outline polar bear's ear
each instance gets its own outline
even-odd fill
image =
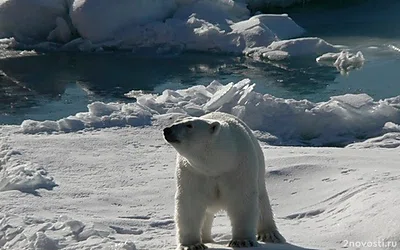
[[[220,122],[216,121],[215,121],[211,123],[210,126],[210,130],[211,134],[217,134],[219,131],[221,126]]]

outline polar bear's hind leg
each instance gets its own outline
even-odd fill
[[[202,243],[210,243],[214,242],[211,233],[212,225],[214,218],[214,214],[210,212],[206,212],[206,215],[203,224],[201,232],[202,239]]]
[[[280,234],[275,223],[268,195],[265,186],[265,182],[261,188],[259,196],[259,207],[260,211],[258,224],[257,231],[257,240],[264,242],[281,243],[285,243],[286,241],[284,237]]]

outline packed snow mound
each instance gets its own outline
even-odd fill
[[[359,51],[355,54],[352,53],[348,51],[342,51],[339,53],[327,53],[322,55],[317,58],[316,59],[317,62],[324,65],[330,65],[334,66],[343,74],[347,74],[350,70],[357,69],[361,68],[363,65],[365,61],[365,59],[361,51]]]
[[[29,42],[33,40],[39,41],[68,42],[71,38],[71,28],[67,21],[69,20],[67,2],[63,0],[0,0],[0,38],[14,37],[20,41]]]
[[[277,57],[276,54],[285,53],[290,56],[305,55],[318,55],[329,52],[338,52],[335,48],[321,39],[311,38],[303,40],[285,40],[299,37],[304,34],[305,30],[294,22],[288,15],[264,14],[250,16],[250,12],[247,7],[248,1],[220,0],[216,1],[208,0],[156,0],[152,1],[142,0],[122,0],[117,2],[102,0],[59,0],[55,1],[47,0],[34,1],[20,0],[3,0],[0,4],[0,38],[8,38],[13,37],[16,41],[9,44],[10,48],[45,50],[71,50],[86,51],[125,50],[141,53],[174,54],[186,51],[198,51],[241,54],[254,55],[263,55],[268,59]]]
[[[115,2],[111,2],[107,0],[74,0],[70,12],[71,20],[74,26],[78,31],[82,38],[91,40],[93,42],[97,42],[112,39],[114,34],[122,29],[126,29],[131,26],[142,25],[163,20],[172,15],[177,7],[174,0],[155,0],[151,1],[145,0],[122,0]]]
[[[314,103],[306,100],[299,100],[277,98],[267,94],[263,95],[254,91],[255,85],[247,78],[235,84],[231,83],[223,85],[216,81],[207,86],[195,86],[187,89],[174,91],[166,89],[159,97],[151,94],[136,96],[137,103],[161,114],[170,113],[180,113],[192,116],[199,116],[208,112],[219,111],[234,114],[243,120],[254,130],[258,130],[270,133],[273,137],[268,139],[270,143],[288,145],[311,145],[315,146],[328,145],[345,145],[349,143],[385,133],[384,127],[386,122],[400,123],[400,97],[389,98],[375,102],[368,94],[349,94],[333,97],[327,102]],[[273,138],[278,138],[275,142]]]
[[[0,191],[17,190],[24,192],[32,193],[36,193],[36,190],[42,188],[50,190],[57,185],[56,184],[51,176],[50,177],[45,169],[34,164],[28,161],[24,161],[16,157],[21,154],[19,151],[12,150],[10,147],[5,144],[0,144]]]
[[[342,146],[350,143],[385,134],[387,131],[385,127],[386,123],[400,124],[400,96],[383,100],[375,101],[366,94],[349,94],[331,97],[330,101],[315,103],[305,100],[282,99],[267,94],[263,95],[254,91],[255,84],[248,79],[223,85],[217,81],[213,81],[207,86],[200,85],[178,90],[164,90],[161,95],[136,91],[129,92],[125,96],[137,99],[135,103],[108,103],[96,102],[89,105],[89,112],[80,113],[57,121],[46,121],[42,122],[27,120],[21,124],[22,132],[27,133],[54,132],[58,131],[71,132],[87,128],[99,128],[130,125],[135,126],[150,125],[153,120],[165,119],[174,114],[194,116],[200,116],[211,111],[220,111],[230,113],[237,116],[246,122],[252,129],[261,131],[265,140],[272,144],[278,145],[311,145],[315,146],[330,145]],[[267,132],[271,136],[264,136]]]
[[[252,4],[276,4],[276,1],[213,0],[122,0],[117,2],[102,0],[59,0],[55,1],[47,0],[34,1],[20,0],[0,0],[0,38],[13,38],[8,42],[3,40],[2,45],[8,44],[8,48],[24,50],[88,51],[121,50],[149,54],[177,54],[188,51],[197,51],[217,53],[240,54],[248,55],[257,59],[272,60],[280,60],[298,56],[319,56],[325,53],[340,53],[338,48],[319,38],[310,37],[300,38],[306,31],[298,25],[286,14],[262,14],[251,16],[248,7]],[[347,54],[339,54],[335,64],[339,69],[348,70],[357,65],[362,66],[363,57],[359,54],[353,57]],[[284,5],[293,1],[280,1]]]
[[[25,120],[21,125],[22,131],[29,134],[40,133],[50,133],[58,131],[67,132],[72,132],[84,129],[85,128],[101,128],[108,127],[125,126],[129,125],[134,126],[140,126],[149,125],[151,122],[152,110],[137,103],[130,103],[126,104],[116,103],[111,103],[95,102],[88,105],[88,112],[77,113],[76,115],[61,119],[57,121],[50,121],[48,120],[41,122],[30,120]]]
[[[104,29],[99,33],[95,32],[97,23],[89,23],[85,30],[80,29],[79,21],[72,20],[81,36],[86,39],[78,38],[65,45],[60,49],[78,48],[84,50],[100,51],[105,49],[116,48],[125,50],[140,51],[148,48],[152,49],[158,54],[188,51],[199,51],[240,54],[251,48],[265,48],[275,41],[298,37],[304,33],[304,29],[299,26],[287,15],[258,15],[244,19],[237,16],[245,15],[245,10],[236,7],[236,11],[231,10],[235,15],[228,15],[226,10],[229,6],[216,6],[214,2],[201,1],[189,6],[181,7],[174,16],[163,21],[156,21],[143,24],[130,24],[125,27],[115,28],[116,24],[107,33]],[[105,21],[111,26],[110,21]],[[315,47],[311,47],[307,50],[311,50]],[[311,54],[317,54],[313,50]]]
[[[135,245],[132,241],[121,242],[115,241],[112,236],[116,232],[113,228],[97,223],[92,223],[86,224],[81,221],[72,219],[65,216],[60,216],[53,219],[45,219],[36,217],[0,214],[0,249],[36,249],[45,250],[68,249],[72,250],[91,249],[135,250],[137,249]]]
[[[383,130],[387,133],[380,136],[368,139],[364,141],[350,144],[345,147],[350,148],[399,148],[400,146],[400,125],[395,124],[391,122],[387,122],[384,126]]]
[[[353,143],[346,146],[348,148],[399,148],[400,146],[400,132],[394,133],[396,132],[390,132],[380,136],[368,139],[364,141],[356,143]]]
[[[265,47],[255,47],[245,50],[245,54],[254,58],[271,60],[272,61],[279,60],[283,60],[295,56],[313,56],[322,54],[330,52],[338,51],[338,48],[331,44],[319,38],[315,37],[308,37],[302,38],[276,41],[272,42],[269,46]]]

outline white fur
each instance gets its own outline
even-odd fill
[[[232,229],[232,241],[228,244],[233,247],[257,245],[256,233],[260,240],[279,243],[286,241],[279,233],[275,224],[264,180],[265,169],[264,156],[260,145],[246,124],[234,116],[218,112],[214,112],[198,118],[191,117],[175,122],[171,127],[164,129],[164,135],[167,141],[177,150],[176,175],[177,183],[175,217],[177,232],[178,249],[205,249],[204,243],[212,242],[211,229],[214,214],[221,209],[226,210],[231,221]]]

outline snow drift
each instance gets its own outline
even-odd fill
[[[41,188],[50,190],[57,185],[56,184],[51,176],[50,177],[45,169],[34,164],[28,161],[21,160],[17,156],[21,154],[19,151],[13,150],[5,144],[0,144],[0,191],[17,190],[24,192],[31,193],[36,193],[36,190]]]
[[[330,101],[315,103],[305,100],[282,99],[267,94],[263,95],[254,91],[255,84],[247,78],[239,82],[223,85],[217,81],[213,81],[207,86],[200,85],[180,90],[165,90],[161,95],[144,93],[140,91],[131,91],[125,95],[135,99],[135,103],[108,103],[96,102],[88,105],[89,112],[84,112],[56,121],[38,121],[26,120],[20,125],[23,133],[58,132],[71,132],[87,128],[99,128],[130,125],[135,126],[150,125],[154,121],[176,114],[195,116],[199,116],[212,111],[221,111],[233,114],[245,121],[254,130],[262,131],[258,136],[271,144],[278,145],[302,145],[325,146],[330,145],[341,146],[349,144],[355,141],[361,141],[371,137],[380,136],[388,132],[400,132],[399,126],[400,122],[400,96],[376,101],[366,94],[349,94],[331,97]]]
[[[3,249],[29,249],[52,250],[67,248],[68,249],[91,249],[101,244],[103,249],[126,250],[137,250],[135,245],[132,241],[120,242],[111,240],[112,235],[117,233],[115,229],[106,226],[99,223],[90,223],[86,224],[81,221],[72,219],[67,216],[58,216],[53,219],[29,216],[23,216],[4,214],[0,214],[0,230],[3,234],[0,234],[0,247]]]

